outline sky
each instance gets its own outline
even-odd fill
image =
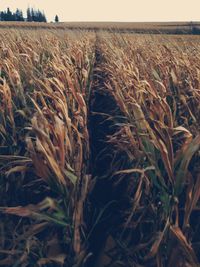
[[[56,14],[58,15],[61,21],[130,21],[134,22],[149,21],[200,21],[200,0],[129,0],[0,0],[0,10],[5,10],[8,6],[13,11],[19,8],[25,12],[28,6],[45,11],[48,21],[53,21]]]

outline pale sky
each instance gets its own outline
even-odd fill
[[[131,21],[135,22],[146,21],[200,21],[200,0],[128,0],[17,0],[0,0],[0,11],[10,7],[13,12],[17,7],[25,11],[28,6],[36,8],[44,11],[49,22],[53,19],[57,13],[61,21]]]

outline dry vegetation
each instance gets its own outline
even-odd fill
[[[88,34],[85,38],[81,33],[49,32],[37,30],[37,32],[21,31],[17,32],[1,31],[1,64],[0,105],[1,109],[0,118],[0,130],[1,206],[12,206],[12,208],[1,209],[8,214],[15,214],[23,218],[28,216],[30,220],[3,215],[1,222],[1,266],[45,266],[50,262],[63,262],[66,254],[73,250],[79,250],[79,235],[72,221],[76,217],[75,224],[81,219],[79,199],[79,182],[83,187],[87,180],[86,173],[86,164],[89,156],[87,122],[87,109],[86,105],[88,96],[90,75],[94,53],[94,34]]]
[[[152,33],[157,34],[161,33],[166,34],[200,34],[200,22],[192,22],[66,22],[56,23],[26,22],[0,22],[0,28],[8,28],[13,29],[13,28],[36,29],[40,28],[43,29],[49,29],[78,30],[101,31],[103,30],[108,31],[116,32],[139,33],[148,33],[146,34]]]
[[[186,37],[142,36],[116,35],[109,38],[101,36],[100,54],[102,54],[101,71],[106,75],[103,91],[107,90],[120,108],[121,116],[114,110],[110,118],[113,122],[116,132],[108,137],[108,143],[112,143],[117,154],[126,152],[129,169],[118,167],[111,165],[113,184],[117,187],[119,183],[128,181],[125,193],[129,200],[129,207],[126,212],[122,209],[123,223],[118,225],[118,229],[110,232],[115,244],[118,248],[109,252],[114,266],[175,266],[197,266],[200,248],[199,243],[199,214],[200,178],[199,174],[200,118],[200,96],[199,92],[200,74],[200,66],[199,62],[200,54],[199,37],[195,38]],[[123,262],[126,257],[127,263]]]
[[[27,266],[121,267],[192,267],[199,266],[200,258],[200,215],[199,211],[200,183],[200,133],[200,37],[190,36],[138,35],[87,32],[83,31],[66,31],[61,29],[13,30],[0,29],[0,55],[1,59],[0,66],[0,207],[0,266]]]

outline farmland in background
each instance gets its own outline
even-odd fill
[[[189,22],[72,22],[50,23],[26,22],[0,22],[0,28],[19,28],[36,29],[40,28],[49,29],[79,30],[83,30],[96,31],[94,32],[105,30],[105,31],[118,32],[137,33],[158,34],[162,33],[163,34],[200,34],[200,22]]]
[[[192,29],[197,31],[199,24],[182,23],[140,24],[91,24],[66,23],[52,24],[22,23],[2,23],[0,27],[0,196],[0,266],[25,266],[122,267],[192,267],[199,266],[200,258],[200,213],[199,209],[200,181],[200,36],[192,35],[137,34],[136,32],[175,33],[192,33]],[[117,30],[110,32],[114,26]]]

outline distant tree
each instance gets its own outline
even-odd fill
[[[36,14],[37,16],[36,15],[36,19],[38,22],[42,22],[43,20],[43,16],[41,11],[39,9]]]
[[[10,8],[7,8],[7,10],[4,17],[5,19],[5,21],[12,21],[13,19],[13,15],[11,11],[10,12]]]
[[[17,12],[12,13],[10,9],[8,7],[6,11],[0,11],[0,20],[3,21],[23,21],[26,19],[24,19],[22,10],[21,10],[17,8],[16,11]],[[34,10],[36,9],[30,8],[28,6],[26,13],[27,17],[26,21],[27,20],[29,22],[33,21],[40,22],[47,22],[47,20],[45,14],[39,10]]]
[[[42,13],[39,9],[37,10],[36,10],[32,8],[30,9],[29,7],[27,10],[27,21],[32,22],[30,21],[39,22],[47,22],[46,16],[45,15],[43,11]]]
[[[30,8],[28,6],[27,11],[27,21],[30,22],[32,21],[32,17]]]
[[[20,12],[18,8],[17,8],[15,13],[14,14],[16,22],[17,21],[21,20],[20,19]]]
[[[23,12],[17,8],[15,14],[14,14],[16,22],[17,21],[24,21]]]
[[[57,14],[55,17],[55,22],[58,23],[59,22],[59,18]]]
[[[42,13],[39,9],[36,13],[36,21],[41,22],[47,22],[46,17],[43,11]]]
[[[25,21],[22,10],[19,10],[19,20],[21,21]]]
[[[37,11],[35,11],[32,7],[31,10],[31,15],[32,21],[37,21]]]
[[[5,14],[2,10],[0,14],[0,19],[1,21],[5,21]]]
[[[46,16],[44,12],[44,10],[42,14],[43,18],[43,22],[47,22]]]

